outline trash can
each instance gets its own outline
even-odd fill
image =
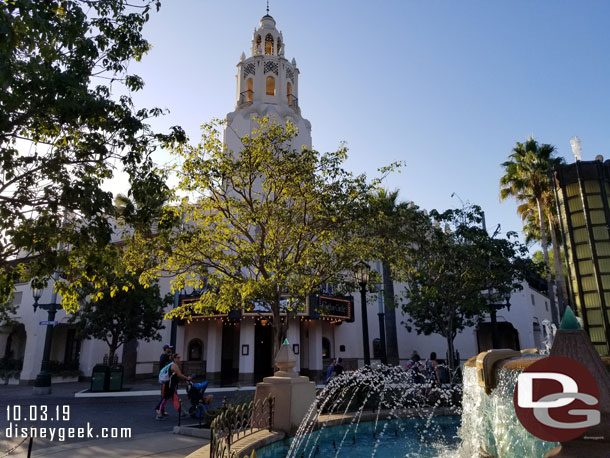
[[[124,371],[123,366],[115,366],[110,369],[109,376],[108,391],[119,391],[123,389],[123,377]]]
[[[93,367],[91,382],[91,386],[90,391],[93,392],[106,391],[108,383],[109,367],[104,365],[99,364]]]

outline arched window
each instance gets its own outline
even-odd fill
[[[278,37],[277,42],[277,55],[281,55],[281,48],[282,46],[281,39],[282,38]]]
[[[290,105],[291,105],[292,99],[292,86],[290,82],[288,82],[287,85],[287,104]]]
[[[271,34],[267,34],[265,38],[265,54],[269,55],[273,55],[273,50],[274,42],[273,38]]]
[[[266,94],[274,96],[275,94],[275,81],[274,77],[270,76],[267,76],[266,81]]]
[[[261,44],[262,44],[262,40],[260,35],[257,35],[256,40],[256,54],[258,54],[260,48],[260,53],[262,53],[262,49]]]
[[[203,345],[201,340],[197,339],[194,339],[189,342],[188,349],[188,361],[201,361],[203,353]]]
[[[325,358],[331,358],[331,347],[329,339],[323,336],[322,341],[322,357]]]
[[[253,98],[253,82],[252,78],[248,78],[246,84],[246,101],[248,102],[252,102]]]

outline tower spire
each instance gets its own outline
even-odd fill
[[[269,15],[269,0],[267,0],[266,14]]]

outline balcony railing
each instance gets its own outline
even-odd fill
[[[297,110],[299,109],[298,102],[298,98],[292,95],[288,95],[288,105],[292,107],[293,109]]]
[[[253,100],[253,91],[249,90],[247,90],[242,92],[241,91],[238,103],[240,106],[246,103],[251,103]]]

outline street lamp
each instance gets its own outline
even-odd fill
[[[172,352],[176,352],[177,328],[179,320],[177,317],[172,318],[170,333],[170,347],[172,348]],[[187,297],[185,288],[184,287],[178,291],[174,292],[174,298],[173,309],[178,308],[183,298]]]
[[[36,313],[38,306],[48,312],[48,317],[47,322],[41,322],[40,324],[46,324],[47,328],[46,331],[45,342],[40,372],[37,376],[34,385],[34,394],[51,394],[51,388],[50,359],[50,354],[52,343],[54,325],[56,324],[55,320],[55,316],[58,309],[57,298],[57,293],[54,292],[52,296],[52,302],[47,304],[39,304],[38,302],[42,296],[42,290],[32,284],[32,292],[34,301],[33,308]]]
[[[504,298],[506,303],[502,304],[490,304],[490,316],[492,327],[492,348],[495,349],[499,347],[497,332],[497,327],[496,312],[501,309],[505,307],[510,311],[510,297],[511,297],[510,293],[505,293]]]
[[[362,321],[363,342],[364,354],[364,362],[365,366],[370,364],[369,340],[368,331],[368,324],[366,304],[366,286],[369,280],[370,272],[370,266],[362,260],[355,265],[355,276],[356,280],[360,286],[361,299]]]

